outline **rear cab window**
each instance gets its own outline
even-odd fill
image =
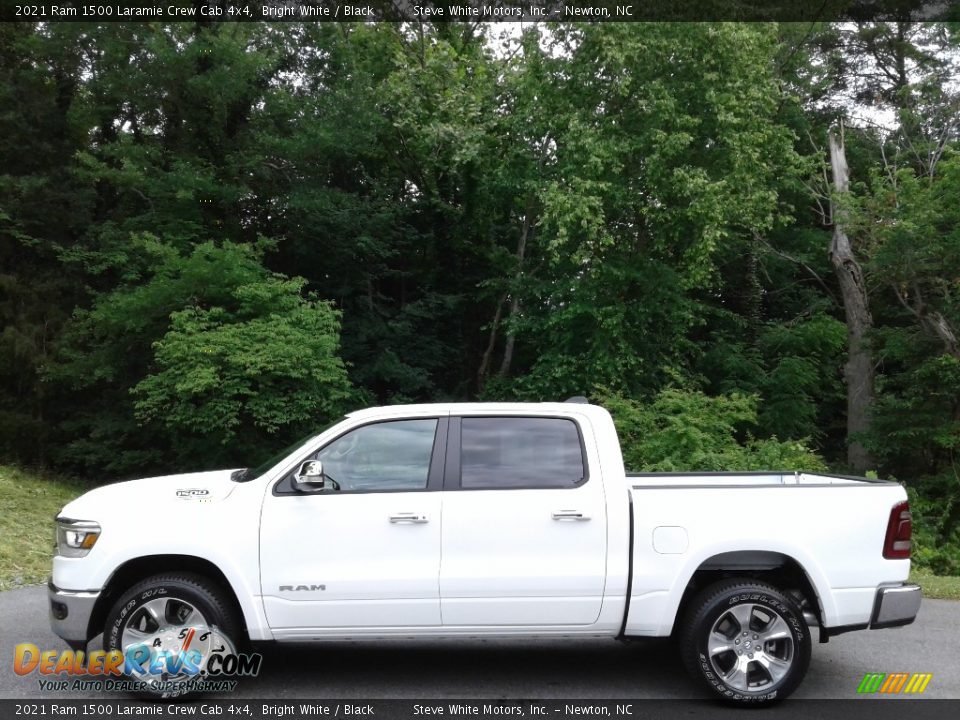
[[[574,488],[584,483],[588,477],[582,435],[576,422],[568,418],[546,417],[486,417],[462,417],[460,425],[460,488],[465,490],[484,489],[549,489]]]

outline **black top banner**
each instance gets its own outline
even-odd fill
[[[960,0],[618,0],[461,0],[457,2],[433,2],[425,0],[184,0],[62,0],[58,2],[19,0],[0,0],[0,21],[51,22],[138,22],[161,21],[198,22],[373,22],[378,21],[411,22],[566,22],[643,21],[872,21],[888,20],[913,21],[960,21]]]

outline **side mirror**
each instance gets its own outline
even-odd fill
[[[303,461],[294,478],[294,485],[297,490],[303,492],[316,492],[325,489],[325,479],[321,461],[317,460]]]

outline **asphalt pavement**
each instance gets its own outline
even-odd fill
[[[358,699],[398,698],[431,700],[448,698],[523,699],[575,698],[584,699],[684,699],[708,697],[684,672],[671,641],[655,639],[624,643],[599,639],[512,640],[466,639],[462,640],[330,642],[311,645],[274,645],[260,649],[265,655],[259,678],[242,680],[230,699],[247,698],[291,699],[296,698]],[[827,644],[815,644],[808,676],[793,697],[810,699],[855,698],[857,688],[865,673],[926,672],[934,674],[922,698],[960,698],[960,602],[925,599],[915,624],[899,629],[854,632],[834,638]],[[120,698],[114,693],[75,695],[40,690],[36,673],[18,677],[13,671],[14,646],[27,641],[43,650],[67,648],[49,629],[45,587],[35,586],[0,593],[0,699]]]

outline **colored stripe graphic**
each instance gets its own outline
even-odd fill
[[[857,693],[868,694],[876,693],[891,694],[918,694],[923,693],[933,677],[931,673],[913,673],[900,672],[891,674],[879,673],[866,673],[857,688]]]
[[[904,692],[909,693],[923,693],[932,678],[932,674],[928,673],[914,673]]]
[[[881,673],[867,673],[864,677],[857,689],[857,693],[876,693],[885,677],[885,674]]]
[[[887,678],[880,690],[881,693],[894,694],[900,692],[909,675],[908,673],[891,673]]]

